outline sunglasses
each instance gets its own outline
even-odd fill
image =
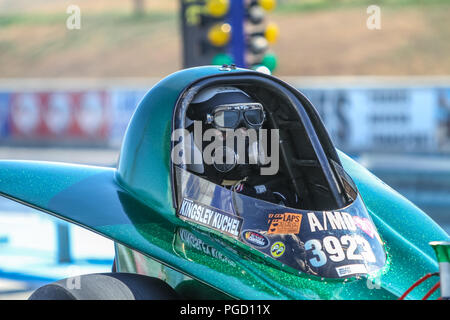
[[[265,119],[265,114],[262,105],[259,103],[249,103],[245,104],[232,104],[222,105],[216,108],[213,113],[206,115],[206,123],[214,125],[218,129],[235,129],[239,127],[243,124],[248,128],[260,129]]]

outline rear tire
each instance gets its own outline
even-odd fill
[[[29,297],[29,300],[167,300],[180,299],[175,290],[166,283],[160,279],[137,274],[115,272],[117,273],[109,273],[89,274],[65,279],[57,281],[39,288]]]

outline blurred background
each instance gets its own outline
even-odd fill
[[[272,73],[305,93],[317,108],[335,144],[421,208],[450,233],[450,1],[446,0],[243,0],[0,0],[0,159],[18,159],[58,161],[107,166],[116,166],[121,141],[128,122],[139,100],[159,79],[184,67],[206,64],[233,64]],[[37,286],[66,277],[93,272],[107,272],[111,269],[114,253],[113,243],[97,235],[6,199],[0,197],[0,299],[26,299]]]

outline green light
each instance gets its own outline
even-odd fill
[[[233,60],[231,56],[227,54],[223,53],[219,53],[213,57],[212,62],[211,60],[212,65],[222,65],[226,64],[229,65],[233,63]]]
[[[271,53],[267,53],[261,62],[261,64],[265,66],[272,72],[274,71],[277,66],[277,58],[275,54]]]

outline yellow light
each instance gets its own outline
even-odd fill
[[[209,14],[215,17],[220,17],[226,14],[228,10],[229,6],[229,0],[208,0],[206,4],[206,9]]]
[[[265,10],[270,11],[274,9],[276,5],[276,0],[259,0],[258,2],[260,6],[264,8]]]
[[[276,42],[278,38],[279,34],[279,30],[278,26],[274,23],[268,23],[265,30],[265,36],[268,42],[272,44]]]
[[[231,26],[227,23],[221,23],[214,25],[208,32],[208,38],[210,42],[214,45],[218,47],[221,47],[225,45],[229,42],[231,34]]]

